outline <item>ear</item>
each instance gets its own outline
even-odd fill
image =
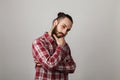
[[[58,20],[55,20],[53,24],[53,26],[59,25],[58,24]]]

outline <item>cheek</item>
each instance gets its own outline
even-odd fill
[[[61,32],[62,30],[60,26],[59,26],[56,28],[57,32]]]

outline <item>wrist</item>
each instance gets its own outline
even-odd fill
[[[58,46],[64,47],[66,43],[62,43],[64,44],[58,44]]]

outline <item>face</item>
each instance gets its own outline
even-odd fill
[[[72,23],[68,18],[64,18],[64,19],[59,20],[59,23],[58,21],[54,22],[54,28],[52,32],[52,36],[54,33],[58,38],[65,37],[69,31],[70,31],[72,27]]]

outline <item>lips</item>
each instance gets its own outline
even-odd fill
[[[61,32],[58,32],[57,35],[59,38],[66,36]]]
[[[62,35],[64,34],[59,34],[60,37],[64,36]]]
[[[60,37],[63,37],[63,34],[59,34]]]

